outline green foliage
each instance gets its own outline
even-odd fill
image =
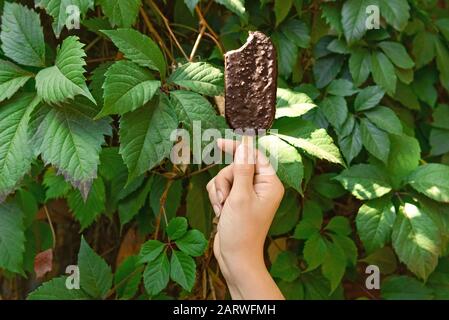
[[[378,265],[382,274],[380,297],[384,299],[449,299],[449,106],[449,1],[381,0],[305,1],[287,0],[182,0],[152,1],[34,0],[35,8],[28,7],[31,1],[0,1],[0,277],[34,278],[35,255],[52,248],[55,258],[76,256],[58,234],[72,233],[68,239],[81,239],[77,263],[81,275],[81,290],[67,290],[69,276],[62,274],[48,279],[30,294],[28,281],[19,294],[30,299],[155,299],[164,296],[175,298],[199,298],[220,282],[213,256],[214,217],[205,186],[221,167],[208,164],[172,164],[170,158],[173,145],[180,146],[170,135],[178,128],[194,133],[193,121],[201,121],[201,133],[212,127],[222,132],[227,126],[223,116],[224,64],[222,53],[243,46],[249,30],[261,30],[270,36],[278,52],[278,81],[276,118],[271,131],[257,142],[278,165],[277,172],[287,190],[271,226],[267,242],[270,272],[287,299],[322,299],[363,298],[349,289],[365,282],[364,264]],[[66,26],[67,8],[72,3],[80,8],[81,30],[74,31]],[[367,29],[367,5],[379,5],[380,30]],[[129,236],[138,247],[129,249]],[[208,146],[210,141],[202,141],[201,147]]]

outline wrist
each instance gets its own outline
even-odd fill
[[[241,256],[235,254],[231,256],[223,256],[222,263],[225,265],[220,267],[224,271],[223,274],[227,282],[231,284],[235,287],[238,287],[238,283],[242,283],[248,275],[256,273],[260,274],[268,271],[267,270],[263,257],[263,254],[249,255],[249,254]]]

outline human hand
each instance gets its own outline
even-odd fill
[[[207,185],[210,200],[216,214],[220,217],[214,243],[214,252],[233,297],[237,299],[283,299],[282,295],[265,267],[263,255],[264,242],[276,212],[284,194],[284,187],[266,157],[259,151],[254,149],[251,137],[244,137],[241,143],[230,140],[217,140],[218,146],[225,152],[234,154],[234,162],[222,170]]]

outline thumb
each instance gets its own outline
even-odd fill
[[[234,164],[233,168],[234,178],[233,189],[234,187],[239,191],[248,192],[253,190],[253,186],[255,170],[255,152],[253,145],[253,141],[252,137],[247,136],[243,136],[242,142],[236,149],[234,157]]]

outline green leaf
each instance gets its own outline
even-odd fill
[[[438,264],[438,257],[440,253],[440,239],[438,233],[438,227],[426,211],[420,209],[413,204],[409,203],[405,203],[399,210],[399,214],[393,227],[392,240],[393,246],[397,254],[400,261],[406,264],[409,270],[422,279],[426,280],[430,274]]]
[[[24,65],[37,67],[41,67],[45,66],[45,46],[43,29],[40,23],[39,14],[25,6],[15,3],[6,2],[3,11],[0,38],[2,44],[1,47],[6,56],[18,63]]]
[[[183,236],[187,231],[188,226],[187,219],[184,217],[176,217],[170,221],[166,229],[167,234],[170,239],[172,240],[176,240]]]
[[[83,237],[81,239],[80,250],[78,256],[78,263],[80,275],[80,282],[81,288],[91,296],[95,298],[105,298],[111,288],[113,277],[111,269],[103,259],[92,250]]]
[[[400,68],[407,69],[413,68],[415,64],[408,54],[405,48],[401,43],[389,41],[384,41],[379,43],[379,46],[393,63]]]
[[[335,199],[340,197],[346,194],[346,190],[341,186],[341,184],[333,179],[337,174],[335,173],[325,173],[323,174],[318,174],[313,176],[309,182],[309,186],[314,187],[312,188],[321,195],[327,198],[331,199]]]
[[[384,17],[388,24],[392,25],[395,29],[399,31],[403,31],[407,25],[408,21],[410,17],[410,7],[407,0],[397,0],[393,1],[387,0],[377,0],[380,7],[380,14]]]
[[[23,273],[23,256],[25,249],[25,240],[23,221],[23,214],[15,202],[7,202],[5,203],[0,203],[0,268],[15,273]]]
[[[391,191],[391,187],[387,177],[381,169],[372,165],[364,164],[357,164],[345,170],[338,176],[335,179],[341,183],[345,189],[349,191],[357,198],[361,200],[367,200],[381,197]]]
[[[14,190],[22,178],[31,168],[31,164],[33,156],[27,130],[31,112],[39,102],[35,95],[30,94],[19,95],[12,99],[0,104],[0,197],[0,203],[10,193]]]
[[[169,78],[168,81],[191,90],[198,93],[211,96],[217,96],[222,94],[224,89],[224,81],[223,74],[221,70],[207,63],[201,62],[197,62],[193,63],[187,63],[176,69]]]
[[[318,129],[311,133],[310,137],[305,138],[293,138],[286,136],[282,135],[278,135],[279,137],[293,145],[305,151],[309,154],[320,159],[324,159],[330,162],[339,164],[344,165],[344,162],[338,149],[329,135],[325,129]]]
[[[401,135],[390,135],[391,146],[391,150],[387,164],[387,171],[390,177],[392,184],[395,189],[399,188],[406,177],[418,167],[421,157],[421,149],[418,140],[412,137]]]
[[[427,287],[433,291],[434,297],[437,300],[447,300],[449,297],[449,264],[447,258],[443,258],[439,260],[438,265],[436,269],[430,276],[427,282]]]
[[[274,32],[271,36],[271,40],[272,40],[276,48],[278,55],[278,70],[280,75],[286,78],[290,76],[297,61],[298,53],[298,48],[295,44],[294,40],[289,39],[283,32]]]
[[[355,111],[361,111],[371,109],[377,106],[385,95],[385,91],[378,86],[369,86],[360,91],[360,92],[356,97],[354,104]]]
[[[144,206],[148,198],[148,194],[153,186],[153,180],[151,176],[144,184],[132,192],[125,198],[119,202],[118,208],[120,221],[120,224],[122,227],[129,222],[138,214],[140,209]],[[132,183],[132,180],[129,180],[129,183]]]
[[[277,97],[276,118],[287,117],[297,117],[301,116],[305,114],[312,109],[316,107],[312,100],[306,94],[292,91],[287,89],[279,88],[277,90]]]
[[[415,56],[416,68],[420,68],[428,64],[434,59],[435,55],[435,43],[437,42],[437,38],[435,34],[428,32],[423,30],[415,35],[413,42],[413,46],[412,51],[414,58]]]
[[[84,67],[87,63],[83,60],[86,55],[83,49],[83,44],[79,42],[79,38],[75,36],[70,36],[64,40],[62,44],[58,49],[55,65],[51,67],[41,70],[36,76],[36,89],[39,96],[46,102],[52,104],[58,104],[72,99],[78,95],[82,95],[96,103],[86,84],[84,74]]]
[[[148,240],[148,241],[144,243],[141,247],[140,254],[139,253],[140,259],[140,263],[148,263],[153,261],[160,256],[161,252],[165,249],[165,244],[157,240]]]
[[[358,249],[356,245],[352,239],[350,237],[339,234],[334,233],[329,235],[332,240],[335,244],[339,246],[343,249],[346,259],[346,261],[347,265],[356,266],[357,263]]]
[[[108,18],[112,25],[124,28],[130,28],[135,22],[137,18],[141,4],[141,0],[129,0],[125,1],[119,0],[100,0],[96,1],[101,5],[104,13]]]
[[[296,227],[294,233],[293,237],[296,239],[309,239],[320,231],[323,220],[323,214],[322,210],[317,203],[309,200],[305,202],[304,206],[301,220]]]
[[[276,213],[268,233],[271,235],[277,235],[284,234],[290,231],[294,226],[296,224],[299,217],[299,211],[298,202],[296,197],[297,193],[291,189],[288,189]]]
[[[329,26],[340,35],[344,32],[341,20],[341,12],[338,7],[333,6],[330,4],[323,3],[321,7],[322,11],[322,18],[324,18]]]
[[[410,86],[406,85],[401,82],[398,82],[396,92],[394,97],[393,98],[401,103],[401,104],[409,109],[414,110],[420,110],[421,108],[419,101],[414,89]]]
[[[438,95],[437,91],[434,85],[437,79],[437,75],[434,68],[424,68],[416,72],[416,76],[414,81],[412,85],[412,88],[418,98],[422,101],[428,104],[429,106],[434,107],[437,101]]]
[[[445,130],[436,128],[432,128],[430,132],[429,141],[431,147],[431,151],[430,154],[434,156],[442,155],[445,154],[449,152],[449,145],[447,142],[449,138],[449,130]]]
[[[360,207],[356,219],[357,230],[367,252],[367,253],[371,253],[378,249],[382,248],[390,239],[393,226],[396,216],[394,205],[391,203],[389,198],[385,197],[378,199],[372,200],[365,203]]]
[[[98,177],[92,184],[92,189],[88,196],[86,200],[83,197],[79,190],[73,190],[68,194],[67,201],[70,209],[73,213],[76,219],[80,222],[81,230],[83,230],[91,225],[105,210],[105,200],[106,202],[105,187],[102,178]]]
[[[433,119],[432,126],[438,128],[449,130],[449,106],[445,104],[440,104],[434,109],[432,117]]]
[[[120,299],[124,299],[126,300],[131,299],[135,296],[138,291],[142,275],[143,267],[138,265],[138,256],[128,256],[118,267],[114,276],[114,284],[116,288],[117,296]]]
[[[173,249],[170,264],[170,278],[181,286],[185,290],[190,292],[193,287],[195,280],[196,267],[195,262],[193,258],[182,252]]]
[[[68,289],[66,285],[67,279],[66,275],[60,277],[54,278],[49,281],[45,282],[35,290],[28,295],[27,300],[89,300],[92,298],[81,289]]]
[[[49,168],[45,173],[43,180],[43,184],[46,188],[45,197],[46,201],[65,197],[71,189],[71,185],[65,181],[63,175],[57,175],[54,168]]]
[[[145,106],[123,116],[120,123],[120,153],[123,157],[124,161],[130,171],[129,180],[141,175],[155,166],[170,154],[173,143],[170,139],[171,132],[176,129],[178,125],[175,112],[171,106],[168,99],[165,95],[161,95],[159,99],[154,99]]]
[[[213,0],[216,2],[222,5],[223,5],[229,10],[236,14],[240,17],[245,20],[247,16],[245,8],[245,0]]]
[[[280,25],[280,30],[283,35],[297,46],[303,48],[309,48],[310,44],[310,32],[308,27],[306,23],[297,19],[289,19]]]
[[[331,55],[326,57],[318,59],[315,63],[313,67],[313,72],[315,80],[315,84],[317,88],[321,89],[328,85],[332,80],[334,80],[339,73],[343,65],[344,61],[344,55]]]
[[[393,64],[390,61],[383,53],[379,51],[372,52],[371,58],[372,72],[373,78],[376,84],[380,86],[390,95],[394,95],[396,88],[397,78]]]
[[[339,143],[340,149],[342,153],[346,159],[349,165],[353,159],[359,154],[362,148],[362,142],[360,128],[359,124],[355,121],[354,127],[351,133],[344,137],[339,137]]]
[[[143,275],[144,281],[144,285],[147,292],[150,296],[156,295],[162,291],[167,285],[169,280],[170,272],[170,264],[167,256],[165,252],[158,256],[155,260],[151,261],[146,267]]]
[[[320,107],[324,114],[326,118],[337,130],[341,128],[348,116],[348,109],[346,101],[344,97],[336,96],[328,96],[320,103]]]
[[[112,114],[118,114],[122,115],[128,112],[133,111],[142,106],[151,100],[160,86],[160,81],[156,80],[148,70],[144,69],[133,63],[128,61],[119,61],[111,66],[105,74],[104,91],[104,107],[96,118]]]
[[[324,261],[328,251],[328,247],[326,242],[324,238],[318,233],[314,233],[305,243],[303,252],[304,256],[304,260],[306,261],[307,265],[307,271],[313,270],[320,266]]]
[[[352,82],[346,79],[339,79],[331,82],[329,86],[327,88],[327,93],[332,95],[339,96],[351,96],[356,93],[357,93],[357,90]]]
[[[351,234],[351,228],[348,219],[342,216],[334,216],[329,222],[324,229],[330,231],[335,233],[335,234],[347,236],[347,235]]]
[[[186,199],[187,204],[186,205],[187,209],[186,216],[188,220],[191,227],[198,229],[202,232],[208,236],[211,230],[212,224],[211,224],[213,213],[208,196],[204,191],[208,182],[211,178],[207,172],[202,174],[194,175],[190,180],[188,187],[188,191]]]
[[[184,0],[184,2],[189,9],[192,14],[193,14],[194,11],[196,6],[200,0]]]
[[[381,295],[383,299],[390,300],[429,300],[433,298],[432,291],[426,287],[423,283],[412,277],[408,276],[392,276],[383,281],[381,287]]]
[[[116,30],[102,30],[103,33],[107,35],[124,55],[128,59],[137,64],[143,67],[147,67],[153,70],[159,71],[162,79],[164,79],[166,71],[166,64],[164,56],[156,43],[150,38],[133,29],[118,29]]]
[[[40,154],[44,162],[54,165],[58,170],[58,174],[63,174],[66,180],[70,182],[74,187],[79,189],[84,199],[86,199],[93,181],[97,175],[97,169],[99,162],[99,154],[101,150],[101,146],[104,142],[104,135],[111,135],[111,129],[107,120],[95,121],[91,120],[97,112],[97,108],[86,100],[82,99],[59,107],[51,107],[47,105],[43,105],[37,109],[32,115],[32,143],[36,154]]]
[[[397,268],[397,259],[393,250],[389,247],[384,247],[377,250],[372,253],[360,261],[370,264],[378,266],[382,274],[391,274],[395,272]]]
[[[0,102],[11,98],[20,88],[24,86],[27,81],[34,75],[18,67],[14,64],[8,61],[0,60]]]
[[[301,192],[301,184],[303,177],[303,169],[302,157],[296,149],[276,136],[270,135],[259,138],[259,147],[260,147],[267,152],[265,154],[269,155],[270,161],[277,171],[277,173],[282,182],[300,192]]]
[[[183,252],[191,256],[197,257],[203,254],[208,244],[208,243],[204,236],[200,231],[196,230],[190,230],[180,238],[175,241],[178,248]]]
[[[346,256],[344,251],[339,245],[335,243],[327,242],[327,252],[324,258],[322,265],[322,272],[324,277],[330,281],[331,287],[331,293],[335,291],[340,283],[345,273],[346,267]]]
[[[436,41],[435,45],[436,57],[437,66],[440,73],[440,80],[444,88],[449,91],[449,51],[442,41]]]
[[[328,50],[335,53],[342,54],[348,54],[351,52],[350,51],[347,44],[345,40],[337,38],[333,40],[328,44],[327,49]]]
[[[383,106],[379,106],[366,112],[365,111],[365,116],[374,124],[379,128],[386,131],[386,132],[399,135],[402,134],[402,125],[400,120],[397,116],[395,112],[389,108]]]
[[[344,32],[345,37],[348,43],[352,43],[362,38],[366,32],[366,21],[367,17],[366,8],[370,3],[366,0],[349,0],[344,3],[342,10],[342,24]]]
[[[53,19],[53,30],[57,38],[59,38],[62,30],[66,25],[68,20],[74,19],[76,18],[70,18],[70,14],[75,14],[78,12],[81,18],[85,16],[88,10],[94,8],[94,0],[72,0],[68,1],[64,0],[35,0],[35,7],[44,9]],[[77,11],[73,11],[70,6],[76,6]]]
[[[368,152],[385,163],[388,161],[390,150],[390,142],[388,134],[383,131],[379,129],[367,119],[361,119],[360,126],[361,124],[361,135],[363,144],[368,151]]]
[[[275,0],[274,3],[274,11],[276,19],[276,27],[286,18],[293,4],[293,0]]]
[[[226,128],[226,125],[224,117],[218,116],[212,104],[205,98],[199,94],[190,91],[177,90],[170,92],[170,99],[177,115],[178,119],[193,137],[193,125],[194,121],[201,121],[201,130],[203,131],[211,128],[216,129]]]
[[[291,282],[298,278],[300,273],[300,269],[298,266],[298,260],[296,256],[293,252],[289,251],[280,252],[271,267],[270,272],[273,277],[279,278],[283,280]]]
[[[106,79],[105,75],[108,69],[108,68],[114,63],[110,61],[101,64],[91,72],[89,88],[94,98],[99,106],[103,106],[104,105],[104,101],[103,97],[104,95],[104,91],[103,86]]]
[[[353,50],[349,59],[349,67],[355,86],[359,86],[364,83],[367,79],[369,75],[371,67],[371,58],[370,54],[368,50],[364,48],[357,48]]]
[[[444,18],[440,19],[439,19],[435,21],[436,26],[440,29],[440,31],[446,39],[448,42],[449,40],[449,18]]]
[[[430,198],[440,202],[449,202],[449,166],[442,164],[432,163],[430,164],[426,164],[417,168],[408,178],[407,181],[413,188],[419,192],[424,194]]]

